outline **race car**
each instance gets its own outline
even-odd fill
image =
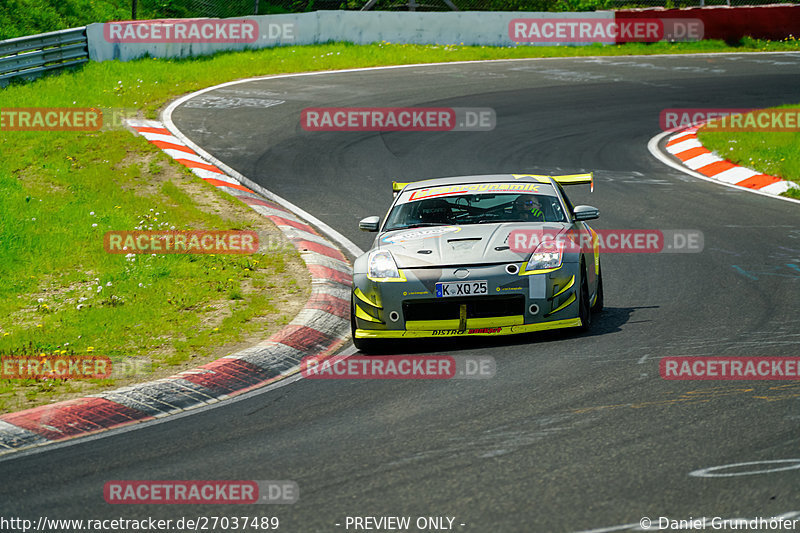
[[[597,235],[585,221],[599,218],[599,209],[586,205],[572,206],[562,186],[594,183],[592,173],[560,176],[522,174],[449,177],[409,183],[393,183],[394,199],[382,223],[378,215],[360,220],[359,229],[377,233],[372,248],[354,261],[351,307],[352,341],[360,351],[369,351],[384,339],[504,335],[571,327],[588,328],[592,314],[603,309],[603,288]]]

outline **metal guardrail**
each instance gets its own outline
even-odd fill
[[[86,34],[86,27],[80,27],[35,35],[16,38],[0,41],[0,87],[7,85],[12,78],[18,78],[33,79],[48,71],[79,65],[89,61],[88,52],[88,42]]]

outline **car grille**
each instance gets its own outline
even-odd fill
[[[461,305],[466,304],[467,318],[480,318],[524,315],[525,299],[523,295],[509,295],[507,296],[496,296],[407,300],[402,305],[405,321],[411,321],[459,319]]]

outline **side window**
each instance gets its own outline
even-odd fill
[[[547,196],[543,202],[542,205],[545,210],[546,216],[545,220],[548,222],[567,222],[568,218],[564,211],[562,205],[557,196]]]
[[[566,206],[569,211],[569,218],[574,218],[574,208],[572,204],[566,194],[563,188],[560,184],[556,183],[557,186]]]

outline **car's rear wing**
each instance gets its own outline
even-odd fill
[[[401,190],[411,182],[399,182],[393,181],[392,184],[392,189],[394,193],[399,193],[397,192],[403,191]]]
[[[514,178],[517,179],[524,177],[534,178],[541,182],[546,183],[552,178],[554,181],[563,186],[568,185],[590,184],[590,189],[593,193],[593,172],[588,173],[566,175],[541,175],[519,174],[514,174]]]
[[[593,172],[588,173],[556,176],[551,176],[553,180],[562,185],[568,185],[589,184],[593,190]]]
[[[394,181],[393,180],[392,185],[393,196],[395,196],[401,192],[410,182],[398,182]]]
[[[574,185],[589,184],[593,193],[593,172],[588,173],[566,175],[542,175],[520,174],[513,174],[514,179],[527,178],[534,178],[543,183],[549,183],[549,178],[563,186],[568,185]],[[400,182],[392,181],[392,191],[395,196],[401,192],[410,182]]]

